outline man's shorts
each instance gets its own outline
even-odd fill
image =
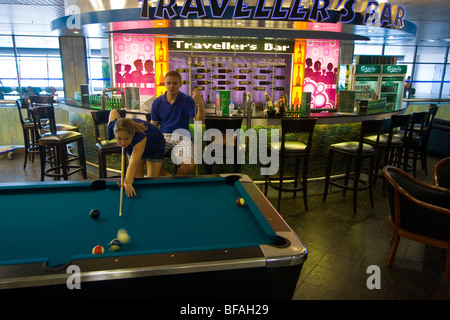
[[[173,163],[177,165],[181,164],[183,160],[187,159],[191,159],[191,163],[193,163],[194,147],[192,140],[188,137],[175,133],[163,133],[164,137],[166,141],[165,148],[165,156],[170,155]]]

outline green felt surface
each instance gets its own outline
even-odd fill
[[[191,251],[252,246],[276,242],[276,235],[242,185],[238,180],[233,186],[228,185],[220,178],[202,178],[155,180],[136,180],[134,184],[138,197],[128,198],[124,194],[122,218],[119,214],[120,190],[115,182],[108,181],[102,190],[93,190],[91,183],[84,182],[67,184],[47,183],[36,186],[0,188],[0,198],[2,202],[2,221],[0,225],[0,265],[23,263],[39,261],[48,261],[49,267],[67,264],[73,259],[86,259],[99,257],[91,254],[92,248],[97,245],[105,246],[106,253],[102,256],[116,256]],[[122,228],[126,228],[132,240],[116,252],[108,252],[107,244],[117,236],[117,231]],[[100,216],[96,221],[88,215],[92,209],[100,210]],[[238,207],[235,200],[239,197],[243,197],[247,203],[242,207]]]

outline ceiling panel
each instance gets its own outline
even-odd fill
[[[449,0],[404,0],[404,4],[407,10],[406,19],[411,22],[417,25],[417,36],[415,39],[408,36],[402,37],[401,33],[387,32],[380,28],[372,28],[364,26],[355,28],[355,33],[371,38],[371,43],[384,43],[388,44],[401,43],[406,43],[413,44],[421,42],[425,42],[430,45],[448,45],[450,38],[450,11]],[[63,17],[65,12],[64,5],[65,0],[0,0],[0,34],[43,35],[56,35],[50,31],[50,22],[58,18]],[[263,26],[262,29],[269,28],[285,30],[286,23],[280,23],[268,21],[267,26]],[[98,28],[98,34],[102,34],[106,30]],[[215,23],[220,23],[220,20],[212,20],[213,28]],[[435,41],[431,43],[430,39]]]

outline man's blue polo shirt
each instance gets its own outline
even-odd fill
[[[171,133],[175,130],[180,128],[185,129],[189,132],[189,125],[190,119],[193,119],[195,115],[195,103],[193,98],[181,92],[179,92],[178,96],[174,103],[170,104],[166,99],[165,94],[160,96],[153,101],[151,112],[151,120],[158,121],[160,125],[160,129],[162,133]]]

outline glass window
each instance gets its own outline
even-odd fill
[[[370,56],[382,55],[383,50],[383,46],[381,45],[373,45],[357,44],[355,43],[354,55],[372,55]]]
[[[446,68],[445,76],[444,81],[442,93],[442,99],[449,99],[450,97],[450,65],[447,65]]]
[[[441,82],[443,74],[444,64],[416,64],[415,74],[412,85],[414,96],[412,97],[419,98],[439,98],[440,91],[441,87]]]
[[[90,92],[96,94],[101,93],[104,88],[111,87],[111,83],[109,49],[109,40],[106,38],[87,38],[87,55],[88,63]]]
[[[423,46],[418,48],[416,60],[416,63],[421,62],[442,63],[444,63],[445,59],[445,55],[447,51],[447,47],[435,47]]]
[[[389,56],[396,56],[398,57],[397,62],[397,64],[412,63],[414,60],[414,56],[416,48],[415,46],[386,46],[385,49],[384,55]]]

